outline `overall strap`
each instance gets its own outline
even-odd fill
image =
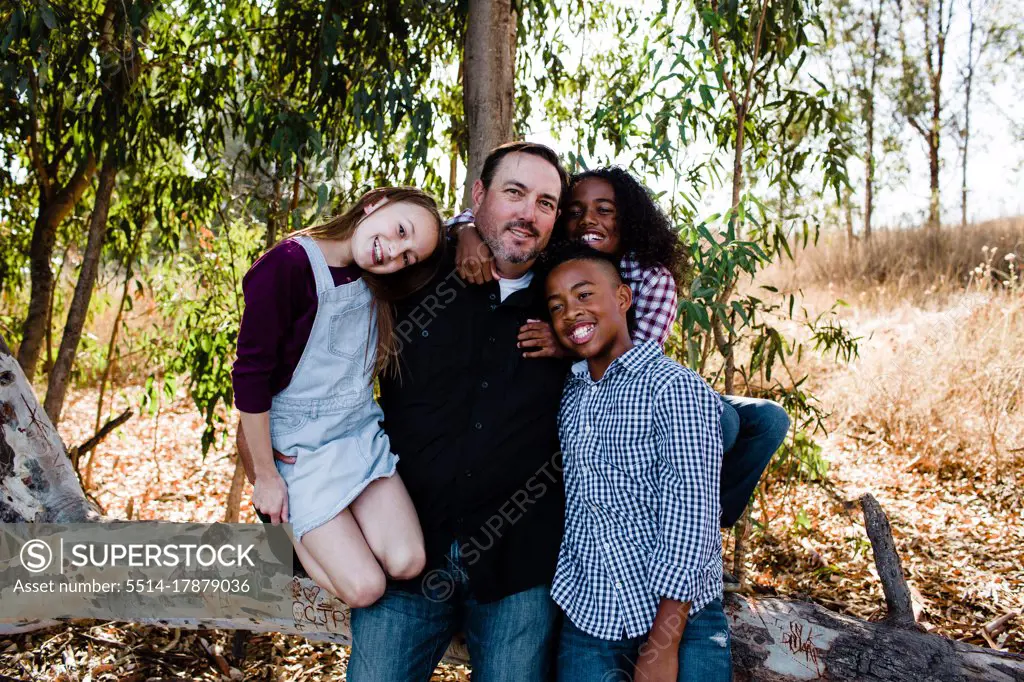
[[[313,239],[307,235],[301,235],[295,238],[298,243],[304,248],[310,261],[314,274],[318,296],[334,288],[334,281],[324,255]]]

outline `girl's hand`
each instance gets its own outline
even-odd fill
[[[517,347],[524,349],[524,357],[530,358],[537,357],[567,357],[568,353],[561,345],[556,338],[551,325],[546,322],[531,319],[519,329]]]
[[[254,485],[253,504],[261,512],[270,516],[272,525],[288,522],[288,495],[286,483],[279,473],[275,472],[261,477],[257,477]]]
[[[495,268],[492,252],[480,237],[475,225],[470,223],[461,227],[457,235],[457,244],[455,260],[458,275],[467,282],[474,284],[482,284],[499,278]]]

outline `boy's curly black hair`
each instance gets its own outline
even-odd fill
[[[585,171],[574,175],[570,181],[570,188],[587,178],[599,178],[610,183],[614,190],[620,243],[624,253],[632,253],[641,266],[647,268],[660,265],[668,269],[678,283],[685,282],[688,259],[688,251],[667,216],[654,199],[649,189],[622,167],[612,166]]]

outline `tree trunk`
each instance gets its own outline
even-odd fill
[[[473,182],[480,176],[484,160],[491,149],[512,139],[517,18],[513,0],[469,0],[469,11],[464,50],[464,110],[469,136],[467,175],[463,197],[463,206],[471,206],[471,190]]]
[[[855,243],[855,239],[853,219],[853,209],[852,190],[848,186],[844,191],[843,203],[846,228],[846,232],[848,248],[852,248]]]
[[[871,239],[874,202],[875,172],[874,139],[875,129],[875,101],[879,56],[879,44],[882,16],[882,0],[879,0],[878,5],[873,7],[872,18],[872,49],[870,57],[871,63],[865,107],[866,131],[866,149],[865,162],[866,166],[863,232],[863,238],[866,243]]]
[[[813,603],[781,598],[762,598],[731,594],[725,596],[725,608],[730,630],[734,682],[784,682],[810,680],[862,682],[1012,682],[1024,680],[1024,658],[886,624],[864,621],[828,610]],[[325,592],[308,578],[295,578],[292,600],[294,619],[213,619],[151,618],[136,622],[168,628],[238,630],[300,635],[310,640],[351,645],[349,609],[340,601],[325,596]],[[55,626],[59,621],[0,621],[0,637]],[[444,654],[447,663],[471,665],[465,643],[459,635]]]
[[[24,321],[21,341],[18,352],[18,361],[30,383],[34,377],[46,332],[49,307],[54,285],[54,278],[50,263],[59,225],[69,215],[88,187],[95,170],[95,157],[90,153],[64,187],[52,192],[52,200],[47,199],[48,192],[40,191],[40,204],[34,227],[30,250],[30,297],[27,315]]]
[[[962,174],[961,191],[961,228],[966,227],[968,222],[968,162],[970,127],[970,113],[971,93],[974,71],[974,55],[975,17],[973,11],[973,0],[968,0],[969,27],[968,38],[968,58],[965,77],[964,104],[964,124],[962,134],[962,163],[961,170]]]
[[[94,207],[90,220],[87,244],[73,298],[69,310],[56,361],[50,374],[44,408],[53,423],[59,423],[60,416],[74,359],[81,337],[96,278],[105,235],[110,203],[118,168],[108,160],[100,172]]]
[[[279,217],[281,212],[280,208],[282,200],[281,187],[281,181],[279,175],[279,170],[275,165],[275,174],[272,185],[272,195],[270,203],[268,207],[265,238],[265,250],[272,248],[277,241]]]
[[[118,334],[126,303],[130,294],[130,286],[134,274],[133,264],[143,237],[147,220],[145,218],[139,222],[138,228],[125,262],[125,276],[118,308],[114,321],[110,339],[108,345],[105,367],[100,382],[95,425],[95,431],[99,430],[101,425],[104,399],[106,387],[109,381],[113,366]]]
[[[51,523],[71,523],[100,520],[98,512],[89,505],[57,431],[41,408],[19,363],[11,354],[4,340],[0,336],[0,523],[42,522]]]

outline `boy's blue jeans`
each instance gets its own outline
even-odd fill
[[[545,585],[522,591],[495,602],[480,603],[473,597],[457,547],[453,546],[446,559],[447,565],[426,571],[419,593],[389,588],[383,597],[370,607],[351,610],[352,647],[347,672],[348,682],[427,682],[455,634],[461,630],[465,635],[470,655],[474,682],[515,682],[548,680],[551,674],[559,610],[549,596],[550,587]]]
[[[564,617],[560,638],[557,672],[557,682],[645,682],[642,676],[635,675],[635,666],[642,653],[646,636],[613,641],[599,639],[583,632]],[[688,619],[679,650],[679,682],[729,682],[732,676],[731,641],[729,630],[721,599],[716,599]]]
[[[721,475],[721,527],[726,528],[731,527],[739,520],[771,458],[784,440],[791,420],[781,406],[774,402],[760,399],[721,395],[723,410],[721,418],[724,452]]]

